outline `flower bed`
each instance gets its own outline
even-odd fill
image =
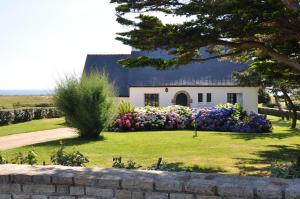
[[[158,107],[145,107],[135,108],[134,111],[122,114],[117,117],[110,130],[115,131],[137,131],[160,130],[165,130],[192,129],[214,131],[248,132],[262,133],[271,131],[272,127],[271,122],[267,120],[265,115],[261,115],[253,113],[248,114],[242,111],[238,105],[229,105],[228,104],[207,108],[192,108],[180,106]]]

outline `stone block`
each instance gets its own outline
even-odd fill
[[[67,185],[56,185],[56,193],[62,194],[66,194],[65,195],[70,193],[69,186]]]
[[[116,190],[116,194],[115,198],[118,199],[131,199],[131,195],[132,195],[131,191],[123,190]]]
[[[74,177],[74,184],[76,185],[91,186],[95,186],[97,184],[98,180],[96,178],[83,176],[78,176]]]
[[[200,195],[207,195],[205,196],[215,195],[216,193],[216,182],[211,180],[204,180],[192,179],[194,180],[189,180],[185,185],[185,191],[193,193],[197,193]]]
[[[48,199],[48,196],[44,195],[32,195],[32,199]]]
[[[222,196],[223,197],[234,198],[232,197],[250,199],[254,198],[254,193],[253,189],[251,185],[242,185],[229,183],[225,183],[219,186],[218,187],[218,195]]]
[[[11,194],[0,194],[0,198],[3,199],[12,199],[12,198]]]
[[[16,175],[11,175],[10,177],[10,181],[13,183],[18,183],[16,184],[20,183],[18,184],[27,183],[31,183],[32,181],[32,176],[28,175],[20,174]]]
[[[132,199],[143,199],[144,197],[144,196],[143,192],[141,192],[133,191],[132,194]]]
[[[196,195],[196,199],[225,199],[218,196],[210,196]],[[233,199],[232,197],[231,199]]]
[[[282,191],[282,187],[274,185],[267,185],[265,186],[258,186],[256,190],[257,194],[257,198],[260,199],[282,199],[283,197]]]
[[[162,180],[164,179],[160,180],[156,182],[155,183],[155,189],[159,191],[167,191],[171,192],[174,191],[178,192],[182,191],[183,186],[181,182],[176,180]]]
[[[0,175],[0,184],[7,184],[9,181],[9,177],[6,175]]]
[[[170,193],[170,199],[193,199],[193,195],[191,194],[177,193]]]
[[[117,176],[109,175],[106,175],[99,177],[96,185],[102,187],[119,188],[120,188],[120,182],[121,178]]]
[[[16,193],[21,191],[21,185],[17,184],[0,184],[0,193]]]
[[[55,191],[55,186],[53,185],[39,185],[33,184],[31,185],[23,185],[23,192],[27,193],[36,194],[43,194],[43,193],[47,194],[54,193]]]
[[[91,187],[86,187],[86,195],[91,196],[96,196],[106,198],[112,198],[114,194],[112,189],[106,189]]]
[[[291,185],[286,188],[285,193],[285,199],[299,199],[300,197],[300,184],[293,184],[295,185]]]
[[[154,189],[154,183],[152,179],[146,178],[126,178],[122,180],[122,187],[126,189],[131,189],[136,190],[136,189],[149,191],[153,191]]]
[[[75,199],[75,197],[73,196],[50,196],[49,199]]]
[[[52,179],[52,183],[57,184],[61,184],[72,185],[73,183],[73,178],[71,177],[55,176],[53,176]]]
[[[37,176],[33,176],[33,183],[38,184],[50,184],[51,182],[51,177],[47,175],[35,175]]]
[[[31,196],[29,195],[22,195],[24,194],[21,195],[17,194],[13,194],[13,199],[31,199]]]
[[[78,196],[81,195],[85,195],[85,191],[83,186],[71,186],[70,189],[70,195],[74,195]]]
[[[152,192],[146,192],[145,195],[145,199],[168,199],[168,194],[166,193]]]

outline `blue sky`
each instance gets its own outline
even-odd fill
[[[130,47],[124,45],[114,39],[116,32],[124,31],[126,29],[115,21],[114,10],[114,6],[109,4],[109,0],[7,0],[0,0],[0,7],[0,89],[53,89],[55,85],[55,81],[66,74],[72,73],[81,74],[85,60],[87,54],[118,53],[130,53]]]

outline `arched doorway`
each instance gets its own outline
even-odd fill
[[[188,92],[187,92],[183,90],[176,92],[173,99],[172,100],[172,104],[176,105],[189,106],[191,105],[192,101],[191,97]]]
[[[185,93],[181,93],[177,95],[176,98],[176,105],[187,106],[188,106],[188,97]]]

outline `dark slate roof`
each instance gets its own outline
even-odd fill
[[[124,69],[121,65],[117,63],[118,60],[126,58],[130,56],[139,56],[144,55],[155,58],[170,58],[170,56],[163,52],[164,51],[156,51],[151,52],[139,51],[134,51],[130,54],[116,55],[87,55],[86,64],[85,62],[84,72],[89,73],[93,71],[104,71],[108,74],[110,81],[115,83],[115,85],[118,89],[119,96],[129,96],[129,87],[146,86],[234,86],[235,84],[232,78],[233,71],[240,71],[245,69],[248,65],[234,63],[227,61],[211,60],[204,63],[194,63],[174,69],[165,71],[157,70],[151,67]]]

